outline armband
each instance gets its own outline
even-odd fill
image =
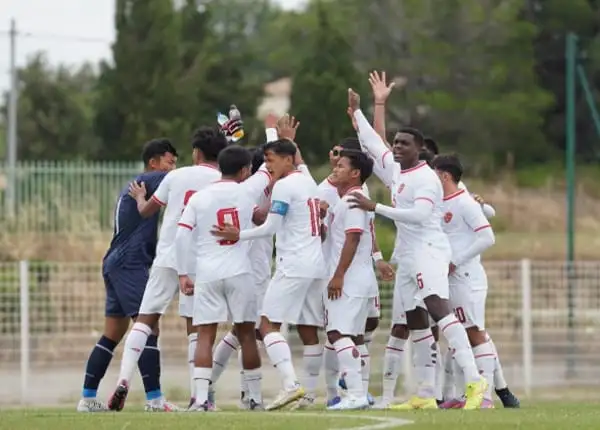
[[[272,201],[270,211],[270,213],[279,214],[277,215],[285,216],[287,213],[289,208],[289,204],[285,202],[279,201]]]

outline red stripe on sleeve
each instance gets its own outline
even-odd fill
[[[193,226],[187,225],[189,224],[181,223],[182,222],[178,223],[178,226],[186,228],[190,230],[193,230]]]
[[[154,195],[152,195],[151,198],[153,201],[161,206],[166,206],[166,203],[163,202]]]
[[[487,228],[491,228],[491,225],[489,224],[487,225],[481,226],[475,229],[474,228],[474,232],[477,232]]]
[[[429,202],[433,205],[434,203],[432,199],[425,197],[417,197],[415,200],[415,201],[420,200],[428,201]]]

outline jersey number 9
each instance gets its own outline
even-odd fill
[[[227,224],[232,225],[239,230],[240,228],[239,213],[237,208],[224,208],[217,211],[217,224],[222,227]],[[226,240],[219,240],[218,243],[223,246],[233,245],[238,241]]]

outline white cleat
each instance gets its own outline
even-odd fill
[[[188,412],[215,412],[215,409],[210,405],[208,401],[207,401],[202,404],[195,403],[190,406],[187,411]]]
[[[299,384],[292,390],[282,390],[274,401],[264,409],[268,411],[272,410],[276,410],[284,407],[291,403],[296,401],[302,398],[305,394],[304,390]]]
[[[292,410],[304,410],[313,408],[316,406],[315,397],[310,396],[308,395],[304,395],[299,401],[292,405],[293,406],[289,409]]]
[[[327,407],[327,410],[360,410],[369,408],[369,403],[366,397],[356,398],[357,397],[346,396],[338,403],[332,406]]]
[[[77,412],[93,413],[98,412],[105,412],[109,411],[109,410],[106,404],[94,398],[82,398],[79,402],[77,406]]]
[[[389,409],[393,402],[393,399],[389,399],[381,397],[376,399],[375,403],[370,407],[373,409],[378,410],[382,410]]]
[[[163,397],[151,400],[146,402],[144,410],[147,412],[180,412],[183,410],[172,403],[166,401]]]

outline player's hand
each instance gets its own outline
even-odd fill
[[[357,122],[353,114],[354,110],[353,112],[352,108],[348,107],[347,109],[347,113],[350,118],[353,128],[356,131],[358,131],[358,127]]]
[[[210,234],[226,240],[235,241],[239,241],[239,233],[240,233],[239,229],[234,226],[230,224],[226,224],[222,225],[213,225],[213,229]]]
[[[395,271],[392,265],[387,262],[383,260],[380,260],[375,263],[376,269],[378,273],[381,280],[386,281],[391,281],[395,279]]]
[[[145,199],[145,198],[147,191],[144,182],[138,183],[134,181],[134,182],[130,183],[129,187],[129,191],[128,194],[137,201],[137,200],[141,198]]]
[[[453,274],[456,270],[456,266],[452,263],[450,263],[449,268],[449,275]]]
[[[279,120],[278,116],[273,113],[269,113],[265,118],[264,123],[265,129],[272,128],[277,128],[278,118]]]
[[[348,91],[348,104],[349,108],[353,114],[356,110],[360,109],[360,98],[359,94],[354,91],[353,89],[349,88]]]
[[[320,204],[320,218],[323,219],[327,216],[327,212],[329,208],[329,204],[325,201],[320,201],[319,206]]]
[[[181,293],[187,296],[192,296],[194,293],[194,284],[192,280],[186,275],[180,275],[179,277],[179,281],[180,289]]]
[[[371,212],[375,210],[376,203],[369,199],[363,194],[357,191],[350,193],[350,197],[348,201],[351,209],[355,208],[359,208],[367,211],[371,211]]]
[[[290,114],[286,114],[280,118],[277,124],[277,128],[278,134],[280,139],[288,139],[295,143],[296,132],[300,124],[294,117],[289,115]]]
[[[485,201],[480,195],[476,194],[472,194],[473,199],[478,203],[481,205],[484,205],[486,203]]]
[[[335,300],[341,297],[342,293],[343,283],[343,277],[338,277],[334,276],[330,281],[328,285],[328,298],[331,300]]]
[[[371,86],[374,97],[374,101],[381,104],[385,103],[395,85],[394,81],[388,85],[386,82],[386,72],[382,71],[380,75],[377,71],[370,72],[369,81]]]

